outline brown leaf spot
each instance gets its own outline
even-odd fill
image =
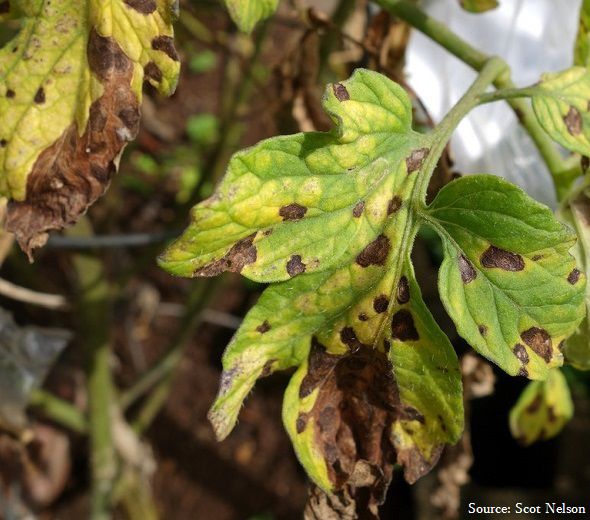
[[[153,13],[156,9],[156,0],[124,0],[124,3],[133,9],[143,14],[149,14]]]
[[[415,171],[420,169],[430,150],[427,148],[421,148],[412,151],[410,155],[406,159],[407,173],[409,174]]]
[[[169,36],[162,35],[154,38],[151,43],[152,49],[164,52],[166,54],[174,61],[179,61],[179,57],[176,50],[174,46],[173,38]]]
[[[270,359],[265,362],[265,363],[261,372],[260,377],[266,377],[271,374],[273,365],[279,360],[275,359]]]
[[[300,413],[297,418],[296,421],[296,430],[298,434],[299,434],[303,433],[307,425],[307,418],[306,414]]]
[[[365,247],[358,255],[355,262],[362,267],[367,267],[371,265],[384,265],[386,259],[390,249],[390,243],[389,238],[382,234],[381,234],[372,242]]]
[[[54,144],[44,150],[38,157],[27,178],[26,197],[22,202],[9,202],[6,226],[16,237],[23,250],[32,258],[32,250],[43,245],[47,239],[49,231],[73,224],[88,207],[102,195],[116,170],[115,161],[127,142],[116,133],[120,126],[119,112],[124,109],[138,109],[138,99],[130,87],[133,71],[131,62],[113,39],[100,36],[92,29],[87,46],[88,62],[93,72],[102,83],[103,93],[90,107],[88,123],[81,136],[76,124],[70,125]],[[97,114],[101,116],[100,125],[97,125]],[[133,137],[131,132],[127,130],[127,136]]]
[[[302,219],[307,212],[307,208],[303,206],[296,203],[291,203],[291,204],[283,206],[279,209],[279,216],[283,217],[282,218],[284,222],[289,220],[294,221]]]
[[[558,418],[555,412],[555,410],[554,406],[550,405],[548,406],[547,407],[547,414],[549,423],[554,423],[556,422]]]
[[[138,107],[126,107],[121,110],[117,114],[119,118],[124,125],[130,132],[132,136],[136,135],[139,129],[140,117],[141,119],[140,113]]]
[[[342,342],[348,347],[351,352],[355,352],[359,350],[364,345],[358,339],[355,332],[353,328],[348,326],[343,328],[340,332],[340,338]]]
[[[389,298],[385,295],[379,295],[379,296],[375,298],[373,302],[373,307],[376,313],[382,313],[386,311],[388,307],[389,303]]]
[[[538,255],[534,255],[532,258],[533,261],[538,261],[542,259],[543,257],[543,255],[537,254]]]
[[[322,410],[320,411],[318,420],[317,421],[318,426],[321,432],[327,432],[333,429],[336,423],[337,419],[337,413],[336,409],[332,406],[327,406]]]
[[[516,344],[513,349],[513,352],[516,357],[524,364],[528,364],[529,362],[529,357],[528,352],[527,352],[525,347],[521,344]]]
[[[567,280],[570,284],[575,285],[578,281],[580,277],[581,272],[576,268],[574,268],[569,274]]]
[[[336,98],[341,102],[346,101],[350,99],[350,96],[346,88],[343,84],[339,83],[335,83],[334,85],[333,83],[333,91]]]
[[[158,83],[162,80],[163,76],[162,72],[155,62],[151,61],[146,64],[144,68],[144,72],[145,78],[152,80],[157,83]]]
[[[363,312],[361,312],[360,314],[359,312],[358,319],[361,321],[368,321],[369,318],[367,314]]]
[[[262,334],[266,333],[267,332],[272,328],[267,320],[264,320],[256,329],[256,331]]]
[[[415,327],[414,320],[411,312],[406,309],[401,309],[394,314],[391,324],[392,337],[401,341],[415,341],[419,340],[419,334]]]
[[[7,89],[6,93],[6,97],[11,99],[15,97],[15,91],[11,89]]]
[[[317,386],[325,380],[334,368],[340,356],[328,354],[324,346],[320,344],[315,335],[311,341],[311,347],[308,359],[308,366],[307,373],[302,380],[299,391],[299,397],[303,398],[311,394]]]
[[[383,345],[385,354],[389,352],[391,347],[391,343],[387,340],[384,340]]]
[[[421,424],[425,424],[425,419],[424,415],[419,412],[414,408],[410,406],[405,406],[402,410],[401,417],[406,420],[414,420],[420,422]]]
[[[397,300],[399,304],[403,304],[407,303],[410,299],[410,290],[408,280],[406,276],[402,276],[399,281],[397,291]]]
[[[525,412],[532,415],[539,411],[543,403],[543,399],[541,395],[537,394],[531,403],[526,407]]]
[[[34,98],[34,102],[37,104],[41,104],[45,103],[46,99],[45,91],[44,91],[43,87],[39,87],[35,94]]]
[[[387,215],[390,215],[398,211],[401,207],[402,203],[402,199],[398,196],[394,196],[393,198],[388,201],[387,211]]]
[[[474,280],[477,276],[477,273],[471,263],[464,255],[460,254],[458,258],[458,265],[461,277],[464,284],[467,284]]]
[[[355,218],[359,218],[361,216],[364,209],[365,205],[364,201],[360,201],[354,206],[353,211],[353,215]]]
[[[4,139],[0,139],[0,147],[6,147],[7,143],[8,143],[6,139],[2,138]]]
[[[490,246],[482,255],[480,259],[482,266],[489,268],[498,268],[506,271],[510,271],[514,272],[523,270],[525,266],[524,261],[521,255],[498,248],[494,246]]]
[[[253,243],[255,232],[235,243],[223,257],[207,265],[196,270],[193,274],[195,276],[208,276],[206,277],[216,276],[226,271],[235,272],[240,272],[247,265],[256,261],[257,255],[257,251]]]
[[[480,334],[485,337],[487,333],[487,327],[484,325],[479,325],[478,328]]]
[[[567,114],[563,119],[567,129],[569,133],[573,136],[579,135],[582,131],[583,122],[582,117],[579,111],[574,106],[570,106]]]
[[[521,367],[518,372],[517,375],[519,376],[528,378],[529,376],[528,370],[524,367]]]
[[[291,278],[306,271],[306,265],[303,263],[300,255],[293,255],[287,263],[286,266],[287,272]]]
[[[536,327],[531,327],[531,328],[521,333],[521,337],[524,342],[528,346],[548,363],[552,357],[552,341],[550,336],[546,330]]]

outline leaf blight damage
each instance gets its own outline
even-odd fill
[[[5,73],[0,76],[0,114],[4,124],[0,132],[0,187],[2,194],[12,199],[8,209],[7,225],[29,256],[46,241],[48,232],[72,224],[105,190],[117,166],[120,154],[127,142],[133,139],[138,131],[142,83],[145,78],[166,94],[173,93],[179,69],[177,58],[172,52],[172,30],[168,2],[162,2],[154,11],[147,13],[128,2],[118,0],[107,7],[90,0],[84,8],[70,0],[58,3],[38,0],[34,2],[16,2],[23,17],[21,32],[0,51],[0,64]],[[164,51],[153,48],[153,42],[164,35],[171,42]],[[152,75],[144,76],[144,68],[151,62]]]

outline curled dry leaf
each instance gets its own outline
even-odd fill
[[[50,231],[72,224],[104,192],[117,168],[119,157],[127,142],[133,139],[138,132],[143,80],[147,81],[167,96],[174,91],[179,70],[178,56],[173,45],[172,21],[176,3],[172,0],[157,2],[153,0],[116,0],[106,3],[91,1],[11,0],[11,6],[21,19],[21,30],[0,52],[0,194],[10,198],[6,224],[30,258],[34,249],[44,244]]]

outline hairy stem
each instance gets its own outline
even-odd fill
[[[382,7],[405,21],[440,45],[452,54],[477,71],[481,71],[489,59],[489,56],[475,48],[452,31],[444,24],[434,19],[413,4],[405,0],[376,0]],[[573,179],[581,173],[580,169],[571,170],[564,165],[564,159],[557,148],[538,123],[528,102],[519,97],[507,99],[519,120],[533,141],[551,174],[559,198],[563,197]],[[494,84],[498,89],[517,89],[511,79],[508,66],[506,64],[506,72],[495,79]]]

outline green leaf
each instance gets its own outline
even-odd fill
[[[583,0],[580,10],[579,17],[579,25],[574,48],[574,65],[588,67],[590,64],[590,0]]]
[[[567,201],[564,208],[560,212],[561,218],[576,230],[578,239],[575,247],[572,251],[582,271],[587,274],[590,267],[590,191],[587,178],[584,183],[574,191]],[[565,361],[580,370],[590,370],[590,284],[587,284],[585,294],[585,317],[573,335],[566,340],[564,349]]]
[[[534,381],[529,383],[510,412],[509,422],[512,435],[522,444],[527,446],[539,440],[546,440],[556,436],[573,416],[574,409],[567,381],[559,369],[554,369],[549,372],[548,378],[544,381]]]
[[[459,0],[461,7],[467,11],[474,13],[480,13],[488,11],[497,8],[499,4],[498,0]]]
[[[25,411],[32,390],[39,387],[56,359],[71,338],[71,334],[67,331],[59,329],[44,329],[33,326],[20,327],[16,325],[10,313],[0,308],[0,425],[4,428],[17,433],[25,427],[27,422]]]
[[[432,138],[411,131],[411,104],[404,90],[380,74],[358,69],[350,80],[328,87],[323,104],[338,126],[330,133],[308,133],[270,139],[232,157],[226,176],[212,197],[194,208],[192,224],[161,258],[162,265],[176,274],[207,277],[225,271],[238,271],[252,280],[278,282],[266,290],[226,350],[219,395],[209,415],[220,439],[227,435],[235,423],[238,411],[257,378],[279,369],[299,367],[285,399],[284,421],[303,463],[313,480],[325,490],[341,488],[367,454],[347,452],[346,443],[353,442],[350,431],[361,418],[341,417],[329,425],[321,421],[337,411],[329,404],[330,392],[323,379],[335,380],[342,372],[365,364],[367,375],[386,401],[367,403],[367,408],[385,421],[376,427],[383,436],[383,446],[372,437],[361,442],[375,452],[367,462],[381,469],[385,483],[391,476],[390,456],[394,451],[412,482],[434,465],[444,442],[455,442],[462,428],[461,384],[457,358],[423,303],[408,259],[417,227],[408,203]],[[341,421],[345,430],[334,447],[312,446],[314,428],[322,426],[334,439]],[[350,376],[348,386],[340,392],[342,402],[354,402],[355,384]],[[301,436],[301,407],[313,406],[305,435]],[[358,385],[365,387],[364,376],[359,374]],[[342,473],[335,474],[338,464],[343,464]]]
[[[480,353],[512,375],[520,374],[535,379],[545,379],[550,368],[562,365],[561,342],[575,331],[583,316],[585,277],[575,266],[575,260],[568,252],[575,242],[575,235],[555,218],[550,209],[535,201],[515,186],[495,176],[479,175],[464,177],[449,184],[441,190],[428,210],[426,217],[443,239],[445,255],[439,274],[439,289],[442,300],[459,333]]]
[[[270,17],[277,9],[279,0],[224,0],[231,17],[242,32],[250,33],[258,22]]]
[[[584,67],[573,67],[558,73],[544,74],[536,87],[532,96],[532,105],[538,121],[548,134],[557,142],[568,149],[586,156],[590,156],[590,71]]]
[[[117,159],[127,142],[135,137],[138,130],[143,80],[147,81],[167,96],[175,90],[180,65],[172,40],[173,0],[115,0],[107,2],[65,0],[58,2],[38,0],[16,0],[11,3],[22,16],[20,33],[0,51],[0,161],[0,194],[17,201],[9,206],[7,225],[27,252],[44,243],[48,231],[69,225],[102,194],[116,169]]]

